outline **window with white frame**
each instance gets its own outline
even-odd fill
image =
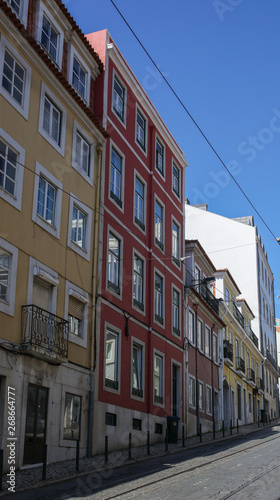
[[[202,411],[204,410],[204,387],[203,383],[199,382],[198,385],[198,392],[199,406],[199,410]]]
[[[14,312],[15,301],[16,285],[17,266],[18,258],[18,249],[9,243],[5,239],[0,238],[0,311],[13,316]]]
[[[174,161],[173,160],[172,167],[172,189],[174,194],[178,197],[180,197],[180,171]]]
[[[189,405],[195,407],[196,396],[195,383],[195,379],[189,376]]]
[[[119,337],[117,333],[107,328],[106,332],[105,359],[105,386],[113,389],[118,390],[119,386],[118,361],[118,350]]]
[[[123,158],[119,154],[113,146],[111,149],[111,160],[110,183],[110,196],[121,208],[123,203],[122,198],[122,186],[123,164]]]
[[[173,331],[176,335],[180,335],[180,294],[174,287],[172,290],[172,315]]]
[[[26,62],[6,39],[3,35],[1,35],[0,46],[0,92],[5,99],[25,118],[28,119],[31,75],[31,68],[26,63]]]
[[[209,327],[205,325],[205,354],[207,357],[211,357],[211,331]]]
[[[87,77],[87,73],[85,69],[79,60],[74,56],[73,62],[72,83],[72,84],[83,99],[87,98],[86,97],[86,89]]]
[[[94,157],[94,144],[92,138],[80,127],[78,123],[74,119],[73,130],[73,135],[72,158],[72,165],[86,181],[93,185],[93,179]]]
[[[132,395],[138,397],[143,398],[143,346],[133,341],[132,354]]]
[[[112,105],[113,110],[121,121],[125,123],[125,88],[118,77],[114,74],[113,85],[113,107]]]
[[[155,204],[155,241],[156,245],[160,247],[161,250],[165,249],[164,248],[164,209],[162,205],[156,199]]]
[[[143,230],[145,230],[145,186],[143,182],[137,177],[135,179],[135,187],[134,202],[135,200],[134,207],[134,219],[136,224]]]
[[[206,386],[206,412],[209,414],[213,413],[212,412],[212,389],[210,387]]]
[[[76,197],[73,193],[70,193],[68,232],[68,239],[67,243],[70,248],[87,260],[90,260],[91,232],[92,220],[92,211],[84,204],[79,200]]]
[[[83,290],[70,282],[66,280],[66,289],[65,312],[65,317],[68,317],[69,325],[69,341],[86,348],[87,346],[88,304],[89,300],[88,293]]]
[[[32,220],[41,226],[53,235],[58,238],[60,237],[60,223],[62,199],[62,183],[55,178],[50,172],[37,162],[36,164],[35,187],[34,192],[33,211]]]
[[[120,239],[115,236],[112,232],[109,232],[108,245],[108,287],[113,291],[118,294],[120,294],[120,248],[121,244]]]
[[[24,169],[25,151],[20,145],[1,128],[0,129],[0,197],[12,205],[19,210],[21,210],[22,192],[23,177]]]
[[[213,361],[216,363],[218,363],[218,338],[216,334],[213,334]]]
[[[90,155],[90,146],[89,144],[83,136],[77,131],[76,135],[75,150],[75,162],[89,177]]]
[[[16,14],[22,21],[25,27],[26,27],[27,18],[28,12],[28,6],[29,0],[6,0],[9,5],[10,5],[12,9]]]
[[[41,40],[41,44],[46,50],[52,59],[57,63],[58,61],[59,37],[59,34],[50,20],[44,13],[43,15],[42,23]]]
[[[160,355],[155,353],[154,356],[154,403],[157,404],[163,404],[163,399],[164,395],[163,388],[163,357]]]
[[[226,302],[229,307],[230,305],[230,294],[228,288],[226,288],[225,292]]]
[[[155,306],[154,304],[155,310],[155,319],[158,323],[163,324],[163,288],[164,284],[163,277],[162,277],[157,273],[155,273],[155,286],[154,290],[155,296]]]
[[[64,424],[63,439],[71,439],[76,441],[80,439],[81,411],[82,403],[82,397],[70,393],[65,393]]]
[[[156,168],[161,175],[164,176],[164,147],[160,141],[158,140],[160,139],[156,139]]]
[[[134,258],[133,281],[133,302],[136,307],[143,311],[144,309],[144,261],[136,254],[134,254]]]
[[[66,120],[66,110],[57,99],[52,92],[48,90],[44,83],[42,81],[41,88],[40,110],[39,121],[39,132],[63,157],[65,146]]]
[[[204,343],[203,326],[203,322],[199,319],[198,318],[197,325],[197,335],[198,347],[201,352],[203,352],[204,347]]]
[[[188,311],[188,337],[190,342],[194,345],[195,345],[195,325],[194,318],[195,320],[194,314],[192,311]]]
[[[180,229],[179,227],[173,219],[172,224],[172,254],[173,262],[177,264],[178,265],[180,265]]]
[[[147,124],[146,119],[142,113],[137,108],[136,115],[136,141],[141,148],[146,152],[146,132]]]
[[[198,266],[196,264],[195,266],[194,281],[194,285],[197,291],[200,293],[201,287],[201,272]]]

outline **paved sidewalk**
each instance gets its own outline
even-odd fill
[[[147,447],[132,448],[131,453],[131,459],[129,462],[129,456],[128,449],[109,453],[108,458],[108,464],[105,466],[105,456],[101,455],[90,458],[80,458],[79,463],[79,472],[76,471],[76,460],[70,460],[47,465],[46,476],[46,480],[42,480],[42,465],[16,471],[16,492],[18,492],[40,487],[52,483],[64,481],[70,478],[84,475],[88,473],[93,473],[110,468],[118,467],[127,463],[135,462],[148,459],[151,457],[161,456],[179,451],[213,442],[213,433],[202,434],[202,442],[198,436],[185,439],[185,447],[183,448],[181,439],[175,444],[168,443],[168,448],[167,452],[165,442],[150,446],[150,455],[147,455]],[[225,438],[222,434],[222,431],[216,432],[215,441],[221,440],[232,439],[239,435],[244,435],[262,430],[264,428],[262,423],[239,427],[238,434],[236,428],[233,428],[231,436],[229,430],[225,430]],[[7,476],[4,474],[2,484],[2,492],[0,492],[0,498],[8,493]],[[272,427],[279,424],[279,420],[275,420],[268,426]]]

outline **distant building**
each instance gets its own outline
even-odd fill
[[[87,35],[88,40],[101,56],[105,69],[95,87],[96,113],[110,134],[106,155],[105,170],[102,180],[104,199],[102,214],[102,254],[99,267],[99,287],[97,299],[98,318],[96,326],[96,364],[94,394],[94,432],[93,453],[104,452],[104,435],[108,436],[110,449],[120,449],[128,446],[129,433],[132,432],[133,444],[145,444],[149,430],[151,442],[163,441],[165,433],[167,416],[177,416],[179,420],[179,431],[184,418],[184,370],[183,295],[183,266],[181,260],[184,248],[184,169],[187,164],[182,152],[112,39],[108,30]]]
[[[93,326],[95,321],[95,302],[97,283],[97,246],[100,208],[99,181],[102,168],[102,151],[108,135],[94,115],[94,87],[97,77],[103,73],[103,64],[61,2],[57,0],[39,1],[27,0],[9,1],[0,4],[0,206],[1,220],[0,245],[0,448],[4,449],[4,468],[8,458],[7,438],[16,437],[16,467],[43,462],[44,444],[48,446],[48,462],[75,458],[77,439],[80,439],[80,454],[85,457],[91,438],[91,382],[94,360]],[[15,412],[15,434],[11,434],[14,426],[8,427],[8,408]]]
[[[276,341],[274,313],[274,280],[265,249],[252,217],[246,217],[235,219],[231,219],[209,212],[206,205],[198,207],[192,206],[186,203],[185,207],[186,223],[186,238],[198,238],[217,268],[228,268],[235,278],[242,292],[241,297],[246,299],[255,317],[252,320],[252,328],[259,341],[259,348],[265,359],[260,371],[265,385],[264,398],[264,408],[269,419],[278,416],[278,394],[277,390],[278,370],[276,347]]]

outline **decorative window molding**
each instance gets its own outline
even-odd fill
[[[145,304],[146,272],[145,260],[137,251],[133,251],[133,261],[132,259],[133,265],[132,272],[133,278],[132,289],[133,287],[132,294],[133,301],[131,306],[140,312],[144,314]]]
[[[162,327],[164,327],[165,309],[165,281],[164,276],[155,269],[154,272],[154,321],[160,325]]]
[[[74,44],[69,44],[68,55],[68,81],[73,87],[82,99],[89,105],[90,97],[90,86],[91,72],[89,67],[84,61],[73,45]]]
[[[49,286],[51,291],[49,304],[48,311],[53,314],[56,314],[57,298],[57,291],[59,283],[59,277],[57,272],[30,256],[29,263],[28,285],[27,294],[27,304],[29,305],[33,304],[33,293],[34,279],[38,279],[43,282],[48,286]]]
[[[165,208],[164,206],[159,199],[155,197],[155,207],[154,238],[154,242],[157,247],[162,251],[164,251],[165,243]]]
[[[72,155],[72,165],[79,174],[93,187],[94,161],[95,145],[89,135],[80,127],[78,123],[74,119],[73,126],[73,132]]]
[[[147,155],[147,135],[148,123],[147,119],[145,115],[140,109],[136,103],[135,125],[135,142],[145,155]]]
[[[164,407],[164,371],[165,373],[164,366],[164,355],[158,351],[154,349],[153,354],[153,403],[157,406]]]
[[[103,387],[106,391],[115,393],[116,394],[120,394],[120,385],[121,381],[120,377],[121,371],[120,367],[121,361],[121,330],[118,329],[106,322],[105,321],[104,329],[104,376]]]
[[[18,265],[18,248],[17,248],[2,238],[0,236],[0,311],[10,316],[14,316],[15,301],[16,293],[17,267]]]
[[[39,1],[38,7],[36,12],[35,37],[42,47],[57,66],[60,70],[62,66],[63,48],[63,44],[64,40],[63,31],[50,12],[45,6],[42,0]]]
[[[174,160],[172,160],[172,190],[173,192],[180,201],[181,198],[181,171]]]
[[[112,202],[122,211],[124,210],[124,186],[125,164],[125,158],[121,151],[117,147],[116,145],[111,142],[110,147],[110,165],[109,188],[109,196]]]
[[[38,132],[64,157],[65,147],[66,123],[66,116],[67,114],[66,109],[46,86],[42,81],[41,86],[40,108]]]
[[[31,67],[27,65],[26,61],[22,58],[16,50],[7,40],[3,35],[1,35],[0,44],[0,94],[24,117],[27,121],[29,110],[30,91],[31,79]]]
[[[80,288],[76,285],[66,280],[65,303],[65,309],[64,314],[66,319],[70,318],[69,317],[69,311],[72,312],[71,306],[77,310],[78,314],[72,314],[73,317],[77,317],[79,323],[79,327],[76,333],[72,332],[69,325],[69,341],[78,345],[84,348],[87,348],[87,340],[88,318],[88,312],[89,294]],[[73,303],[71,305],[71,298],[72,300]]]
[[[142,401],[144,400],[145,374],[145,368],[144,370],[145,362],[145,344],[138,339],[132,337],[131,340],[131,398]]]
[[[22,194],[25,158],[25,150],[8,134],[0,127],[0,197],[9,203],[21,212],[22,200]],[[9,173],[8,171],[12,169]]]
[[[108,226],[107,247],[107,257],[108,261],[107,266],[107,274],[106,287],[107,291],[120,299],[122,298],[122,262],[123,244],[123,240],[121,236]]]
[[[126,127],[126,118],[127,96],[127,89],[122,80],[117,74],[113,68],[112,92],[112,104],[111,109],[114,114],[124,127]]]
[[[178,288],[173,285],[172,286],[172,333],[180,338],[181,334],[181,294]]]
[[[29,0],[6,0],[9,5],[18,17],[22,22],[26,28],[28,12],[28,8]]]
[[[45,168],[38,162],[36,162],[35,181],[34,189],[33,206],[32,220],[58,239],[60,238],[61,211],[62,201],[62,190],[63,186],[61,182],[57,179]],[[39,215],[38,210],[38,204],[40,184],[41,179],[45,181],[48,185],[52,186],[55,191],[54,199],[53,214],[54,216],[53,223],[48,222],[46,219]],[[44,207],[45,210],[45,204]]]
[[[68,233],[67,245],[74,251],[84,258],[88,261],[90,261],[91,242],[92,220],[92,211],[83,203],[72,193],[70,193],[69,208]]]
[[[134,181],[134,215],[133,222],[144,234],[146,230],[146,209],[147,187],[146,182],[139,175],[135,170]]]
[[[163,179],[165,180],[165,147],[162,142],[158,137],[156,137],[155,146],[155,167],[156,171],[160,174]]]

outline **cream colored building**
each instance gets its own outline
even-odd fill
[[[16,466],[42,462],[44,444],[47,445],[48,462],[74,458],[78,438],[81,457],[92,450],[92,380],[94,365],[94,340],[93,336],[95,316],[97,261],[99,236],[100,178],[107,134],[94,116],[94,84],[104,69],[101,62],[61,2],[55,0],[43,1],[19,0],[14,2],[9,1],[0,7],[0,283],[0,403],[0,448],[4,449],[4,465],[7,470],[8,437],[16,438]],[[15,426],[8,416],[8,408],[15,412]]]

